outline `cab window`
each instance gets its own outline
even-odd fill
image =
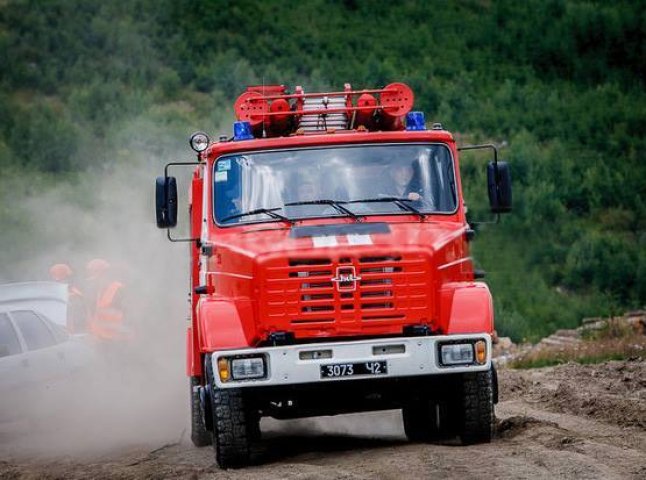
[[[342,216],[350,214],[365,216],[376,215],[411,215],[411,207],[425,214],[451,214],[457,210],[457,191],[453,160],[450,149],[445,144],[370,144],[349,146],[253,152],[223,156],[215,162],[213,174],[215,220],[220,225],[293,219]]]

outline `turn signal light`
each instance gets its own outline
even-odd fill
[[[484,340],[480,340],[475,343],[476,360],[478,364],[485,364],[486,362],[487,355],[486,354],[486,343]]]
[[[483,339],[464,339],[464,343],[440,343],[438,344],[439,356],[439,363],[441,367],[465,366],[478,365],[485,365],[488,357],[487,346],[487,342]]]
[[[218,359],[218,370],[220,379],[222,382],[226,382],[231,378],[230,372],[229,363],[228,358],[222,357]]]

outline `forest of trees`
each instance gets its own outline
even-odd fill
[[[302,85],[307,89],[339,88],[348,81],[356,88],[378,87],[397,80],[410,84],[416,93],[416,109],[425,111],[428,122],[441,121],[462,143],[493,142],[501,146],[502,157],[512,164],[515,210],[498,225],[483,225],[474,244],[475,256],[495,295],[498,331],[517,339],[535,339],[555,329],[574,326],[585,316],[609,314],[646,305],[646,53],[646,1],[528,0],[401,1],[315,0],[305,2],[202,0],[137,0],[109,2],[90,0],[10,0],[0,3],[0,262],[8,272],[13,262],[37,248],[38,227],[22,209],[22,199],[56,185],[66,184],[70,200],[92,207],[82,178],[146,157],[159,158],[159,165],[185,151],[187,134],[200,128],[214,135],[229,133],[233,100],[250,83]],[[483,158],[465,153],[462,173],[472,220],[485,219]],[[150,168],[151,183],[158,170]]]

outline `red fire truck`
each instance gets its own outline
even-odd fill
[[[491,359],[494,317],[491,294],[473,266],[468,247],[474,233],[466,219],[459,170],[459,149],[491,148],[492,160],[487,166],[489,200],[493,214],[511,210],[511,190],[508,164],[498,160],[495,145],[457,147],[452,135],[436,122],[428,129],[422,112],[413,112],[414,94],[406,84],[394,83],[383,88],[355,91],[349,85],[337,92],[307,93],[299,86],[291,93],[283,86],[249,87],[235,102],[234,136],[212,141],[200,131],[189,139],[198,161],[169,163],[156,185],[157,224],[162,229],[177,225],[177,182],[168,169],[177,165],[193,165],[188,202],[190,236],[181,240],[190,242],[191,276],[191,314],[186,339],[192,414],[192,440],[197,447],[213,443],[218,464],[224,468],[248,465],[260,434],[259,422],[263,415],[281,419],[401,408],[405,433],[411,441],[430,441],[455,435],[465,444],[491,440],[498,383]]]

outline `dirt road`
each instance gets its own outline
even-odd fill
[[[211,447],[196,449],[188,444],[185,433],[149,442],[141,442],[126,449],[82,455],[38,455],[29,449],[20,451],[13,436],[0,433],[0,479],[27,478],[130,478],[301,479],[332,478],[355,479],[480,478],[583,478],[587,479],[646,478],[646,360],[623,361],[590,366],[568,365],[527,371],[505,370],[500,371],[501,401],[497,407],[498,427],[497,437],[491,444],[463,447],[451,442],[428,445],[407,443],[404,438],[398,411],[289,422],[262,421],[265,437],[259,456],[260,465],[240,470],[221,471],[215,466]]]

